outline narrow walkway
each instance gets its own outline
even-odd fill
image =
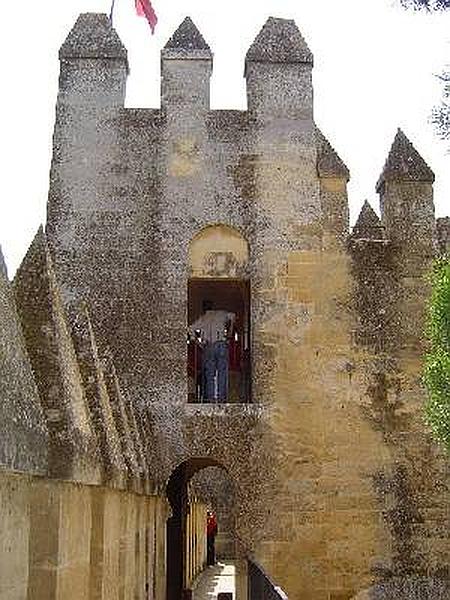
[[[235,565],[233,561],[229,560],[220,560],[216,565],[207,567],[200,575],[193,591],[193,600],[216,600],[219,593],[225,592],[232,593],[234,598],[236,597],[235,592]]]

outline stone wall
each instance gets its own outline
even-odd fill
[[[150,596],[158,600],[165,600],[165,565],[164,561],[166,502],[158,496],[143,496],[130,492],[95,486],[89,486],[2,471],[0,475],[0,498],[2,509],[2,521],[0,551],[0,600],[42,600],[71,599],[75,600],[114,599],[144,600]]]
[[[450,249],[450,217],[444,217],[437,220],[437,229],[439,249],[442,254],[449,253]]]

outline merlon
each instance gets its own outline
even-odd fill
[[[246,56],[246,62],[296,63],[302,63],[313,64],[313,56],[298,28],[294,20],[269,17],[265,24],[249,49]]]
[[[434,182],[434,173],[400,128],[399,127],[396,134],[387,159],[375,189],[379,192],[383,183],[389,180],[406,180],[430,182]]]

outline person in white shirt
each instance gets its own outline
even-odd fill
[[[231,336],[235,319],[235,313],[222,310],[214,310],[212,301],[207,300],[203,301],[203,314],[189,326],[189,332],[203,348],[202,361],[202,371],[204,386],[204,400],[209,401],[225,401],[228,397],[229,362],[228,357],[228,340]],[[214,383],[217,374],[217,391]]]

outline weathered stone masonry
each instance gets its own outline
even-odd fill
[[[18,577],[5,590],[27,590],[28,598],[77,598],[143,597],[151,585],[155,599],[165,596],[165,487],[177,468],[190,477],[199,467],[222,466],[233,485],[236,538],[240,557],[253,556],[293,600],[447,598],[449,593],[449,462],[432,442],[423,423],[421,369],[423,318],[428,290],[426,276],[432,257],[449,246],[447,220],[435,221],[432,195],[433,173],[399,129],[377,186],[380,195],[381,221],[366,202],[351,234],[348,229],[347,183],[349,171],[313,120],[312,55],[293,20],[269,19],[248,51],[245,63],[248,107],[247,111],[210,110],[209,81],[213,65],[212,50],[188,17],[161,51],[161,109],[124,109],[128,53],[105,15],[82,14],[60,50],[61,66],[46,228],[39,231],[14,281],[15,303],[6,282],[2,312],[13,325],[1,335],[7,357],[1,391],[5,414],[1,464],[8,471],[28,473],[19,486],[40,488],[37,500],[18,488],[18,514],[38,513],[23,525],[36,544],[28,576]],[[226,271],[214,271],[214,240],[219,238],[237,277],[249,281],[251,296],[251,403],[188,404],[186,337],[189,277],[227,279]],[[39,520],[55,494],[67,518],[56,510],[54,545],[63,538],[85,550],[52,566],[53,581],[41,592],[41,554],[48,545]],[[202,558],[196,549],[189,559],[189,577],[199,570]],[[205,236],[201,253],[191,245],[209,227],[216,228],[217,236]],[[141,552],[120,553],[134,535]],[[189,511],[189,532],[203,509],[201,505]],[[23,439],[27,450],[20,459],[13,439]],[[70,584],[77,578],[85,586],[74,595]],[[148,571],[148,535],[152,541],[152,570]],[[235,239],[245,241],[248,253],[236,251]],[[15,564],[28,560],[24,543]],[[28,417],[16,421],[22,404]],[[20,372],[21,387],[11,385]]]

